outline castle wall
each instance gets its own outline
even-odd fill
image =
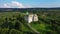
[[[34,21],[38,21],[38,16],[35,14],[30,14],[25,16],[25,20],[29,23],[33,22]]]

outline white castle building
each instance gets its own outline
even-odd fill
[[[34,14],[30,13],[30,15],[27,11],[27,14],[25,16],[25,20],[29,23],[33,22],[38,21],[38,18],[37,14]]]

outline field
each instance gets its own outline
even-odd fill
[[[24,15],[25,17],[26,12],[0,12],[0,34],[36,34],[33,30],[29,29],[30,28],[26,26],[27,23],[24,19]],[[41,11],[39,12],[33,12],[31,13],[36,13],[38,16],[39,21],[35,22],[32,22],[30,23],[31,27],[32,27],[36,30],[40,32],[40,34],[59,34],[60,32],[60,11]]]

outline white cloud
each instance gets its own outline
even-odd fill
[[[26,6],[21,3],[16,1],[13,1],[9,3],[5,3],[1,5],[0,4],[0,8],[27,8],[31,6]]]

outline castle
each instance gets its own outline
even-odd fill
[[[29,13],[27,12],[25,16],[25,20],[29,23],[33,22],[38,21],[38,17],[37,14]]]

